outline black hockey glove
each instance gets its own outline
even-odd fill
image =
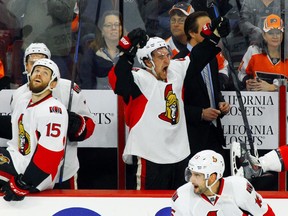
[[[222,21],[221,21],[217,27],[218,32],[221,38],[223,37],[227,37],[229,34],[231,30],[230,27],[229,19],[228,19],[225,17],[220,17]]]
[[[83,136],[85,137],[86,129],[86,122],[84,117],[75,113],[76,112],[68,111],[67,110],[69,118],[68,125],[68,137],[70,141],[80,141],[79,138]]]
[[[9,180],[11,181],[7,182],[4,186],[2,186],[1,190],[4,194],[4,200],[9,201],[20,201],[24,199],[25,197],[29,192],[30,186],[26,184],[23,180],[23,174],[21,174],[14,177],[14,176]]]
[[[137,28],[128,33],[128,35],[121,38],[119,42],[118,49],[128,55],[134,58],[136,55],[137,49],[139,48],[143,48],[146,44],[149,38],[145,31],[143,29],[139,28]]]
[[[204,25],[201,32],[200,31],[201,36],[208,39],[215,44],[218,44],[220,37],[226,37],[230,32],[230,28],[229,21],[227,18],[223,17],[217,17],[210,22],[212,23],[208,23]]]

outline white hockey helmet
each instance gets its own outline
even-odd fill
[[[189,161],[188,166],[185,171],[185,179],[188,183],[190,180],[192,171],[204,174],[206,181],[210,176],[211,174],[216,173],[217,177],[216,176],[216,180],[218,180],[223,177],[225,166],[224,160],[222,156],[214,151],[210,150],[204,150],[195,154]]]
[[[24,60],[24,65],[26,64],[28,57],[31,54],[41,54],[45,55],[49,60],[51,57],[51,53],[47,46],[43,43],[32,43],[26,48],[25,52],[23,62]]]
[[[166,42],[162,38],[158,37],[150,37],[146,44],[143,48],[139,48],[136,54],[138,61],[143,67],[147,68],[147,67],[144,62],[144,60],[145,58],[151,60],[152,60],[152,58],[151,54],[153,51],[158,49],[164,47],[168,49],[168,51],[170,51],[169,47]]]
[[[36,66],[43,66],[48,68],[52,71],[51,80],[50,82],[55,80],[57,78],[58,81],[60,78],[60,72],[58,67],[56,63],[53,61],[49,59],[40,59],[38,60],[34,63],[31,71],[31,75],[32,75]]]

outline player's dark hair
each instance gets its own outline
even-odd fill
[[[190,32],[198,33],[198,27],[197,19],[200,17],[209,17],[209,14],[205,11],[196,11],[191,14],[186,18],[184,26],[184,31],[186,35],[188,41],[191,40]]]

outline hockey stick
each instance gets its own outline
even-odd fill
[[[74,83],[76,79],[76,74],[78,59],[79,46],[80,42],[81,28],[81,21],[80,12],[81,8],[80,5],[80,1],[77,1],[78,6],[79,10],[79,23],[77,37],[77,41],[76,41],[74,57],[72,71],[71,83],[70,88],[69,95],[68,106],[67,110],[69,111],[71,110],[73,95],[73,91]],[[63,163],[60,169],[59,184],[61,188],[62,181],[63,183],[64,168],[66,156],[66,152],[68,137],[66,137],[66,143],[64,149]]]
[[[253,141],[252,134],[248,121],[248,120],[241,93],[239,86],[239,82],[236,71],[235,71],[230,51],[229,52],[228,42],[226,37],[224,37],[220,39],[222,39],[223,47],[224,54],[228,62],[229,71],[232,78],[236,94],[239,104],[245,129],[246,129],[246,133],[248,138],[249,145],[253,155],[254,156],[258,157],[258,152],[254,145]],[[246,143],[239,143],[233,142],[231,146],[231,151],[230,149],[231,155],[230,154],[231,166],[231,173],[234,175],[244,175],[245,169],[243,172],[243,166],[239,169],[237,168],[236,163],[236,156],[240,159],[241,165],[246,166],[250,165],[251,163],[249,155],[251,153],[247,148]],[[215,15],[215,17],[219,17],[219,12],[216,1],[214,0],[207,0],[207,7],[209,8],[213,7]]]

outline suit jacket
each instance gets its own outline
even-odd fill
[[[197,64],[190,64],[189,70],[184,81],[184,103],[187,126],[189,140],[191,152],[191,156],[198,152],[205,149],[211,149],[219,152],[219,149],[223,149],[221,145],[225,145],[222,126],[221,127],[220,117],[217,118],[217,128],[213,131],[217,145],[208,142],[208,135],[211,129],[212,122],[205,121],[201,119],[202,113],[202,109],[206,108],[211,107],[208,92],[201,73],[197,72]],[[218,104],[224,101],[224,99],[220,90],[218,67],[218,65],[216,57],[211,60],[209,64],[211,73],[216,109],[219,109]],[[187,48],[181,51],[173,58],[179,58],[184,57],[189,54],[189,50]]]

